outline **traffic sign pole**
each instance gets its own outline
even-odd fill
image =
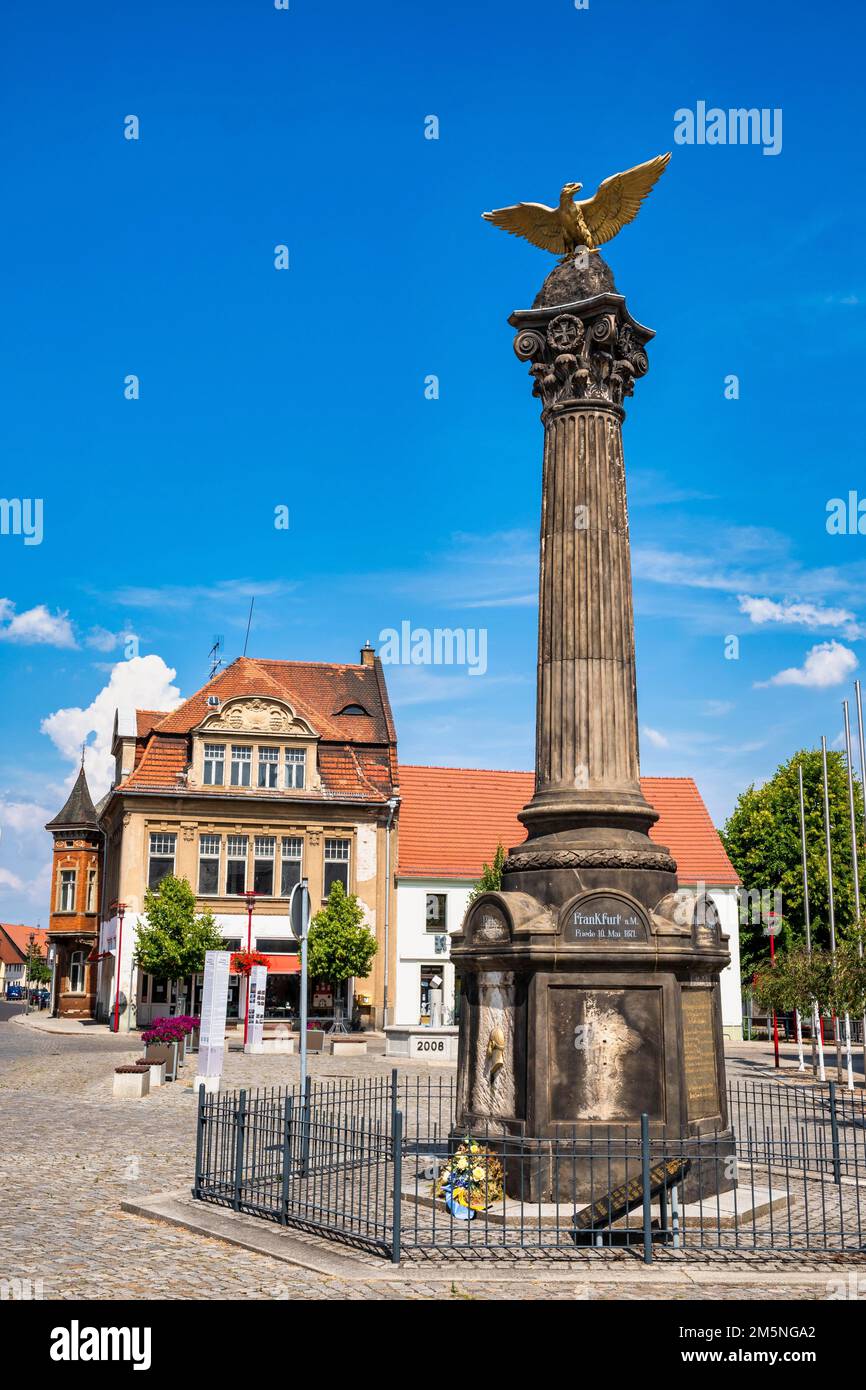
[[[305,1103],[307,1071],[308,974],[307,955],[307,941],[310,917],[310,898],[307,879],[303,878],[292,890],[289,907],[290,923],[293,934],[299,942],[301,963],[299,1028],[300,1032],[300,1071],[301,1105]]]

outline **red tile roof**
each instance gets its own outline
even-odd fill
[[[156,724],[166,717],[168,712],[163,710],[146,710],[140,709],[136,711],[137,736],[141,738],[146,736]]]
[[[526,834],[516,815],[534,794],[533,773],[400,765],[399,876],[478,879],[484,862],[491,862],[499,842],[507,849],[524,841]],[[680,882],[687,884],[701,880],[713,886],[737,886],[739,880],[692,778],[652,778],[640,779],[644,795],[660,816],[651,833],[652,840],[668,846],[677,862]]]
[[[0,923],[0,958],[9,964],[26,961],[31,934],[35,939],[39,953],[43,957],[47,955],[48,933],[46,929],[19,924]],[[13,949],[17,954],[10,956]]]
[[[134,767],[118,790],[186,792],[183,773],[191,761],[191,733],[212,710],[207,703],[208,696],[217,694],[223,703],[238,696],[270,696],[282,699],[319,734],[318,763],[324,797],[336,800],[387,801],[397,778],[396,735],[383,672],[378,659],[371,664],[310,663],[239,658],[172,712],[136,710],[137,734]],[[195,795],[252,797],[262,795],[256,788],[195,787]],[[361,708],[364,713],[341,714],[348,706]],[[298,793],[288,791],[285,797],[299,800]]]
[[[187,733],[201,722],[209,711],[206,697],[217,694],[223,703],[237,696],[271,695],[283,699],[325,739],[357,743],[388,743],[390,710],[385,710],[376,666],[329,663],[312,663],[239,658],[175,710],[163,716],[156,727],[158,733]],[[339,714],[347,705],[358,705],[367,712],[361,715]]]

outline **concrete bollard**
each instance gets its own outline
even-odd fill
[[[150,1087],[150,1067],[143,1065],[133,1065],[117,1067],[114,1074],[113,1095],[118,1098],[134,1098],[138,1099],[148,1095]]]

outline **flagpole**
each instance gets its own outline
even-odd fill
[[[849,810],[852,848],[852,868],[854,884],[855,920],[859,927],[860,913],[860,892],[854,793],[850,728],[848,699],[842,701],[844,722]],[[854,1090],[851,1037],[850,1013],[846,1011],[845,1019],[848,1080],[848,1090]],[[862,955],[862,943],[860,949]]]
[[[835,911],[832,869],[832,858],[829,801],[827,757],[826,737],[822,736],[822,753],[824,816],[828,881],[828,915],[830,935],[831,955],[834,965],[836,956]],[[834,1009],[832,1014],[833,1018],[837,1082],[841,1073],[841,1053],[838,1022]]]
[[[863,739],[863,699],[860,693],[860,680],[853,682],[853,693],[858,703],[858,740],[860,747],[860,789],[866,797],[866,784],[863,780],[866,776],[866,745]],[[863,1045],[863,1086],[866,1086],[866,1012],[860,1020],[860,1028],[862,1032],[860,1039]],[[863,956],[863,937],[859,934],[860,928],[860,917],[858,908],[858,955]],[[855,873],[855,879],[856,887],[860,888],[859,875]],[[852,828],[856,817],[856,808],[852,815]]]
[[[812,953],[806,835],[802,765],[801,761],[798,766],[799,799],[804,895],[804,911],[807,955],[811,958]],[[819,1055],[819,1078],[822,1082],[826,1079],[823,1047],[817,1001],[813,999],[812,1010],[812,1068],[814,1073],[816,1069],[816,1047]]]

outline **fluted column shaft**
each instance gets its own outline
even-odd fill
[[[540,555],[540,591],[536,749],[537,795],[548,791],[603,790],[640,794],[632,597],[627,506],[621,432],[621,411],[616,407],[591,407],[547,412],[545,428]]]

